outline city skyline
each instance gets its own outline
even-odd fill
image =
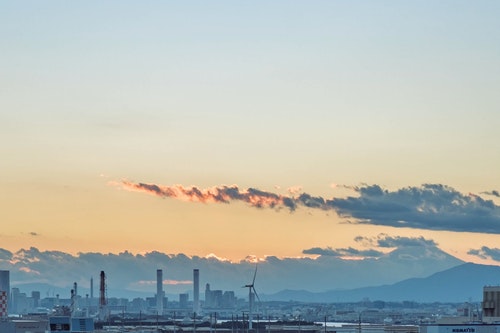
[[[215,258],[232,262],[265,260],[269,258],[318,258],[324,256],[353,260],[381,257],[405,242],[433,245],[466,262],[500,265],[500,131],[500,82],[499,3],[488,1],[423,1],[406,3],[318,1],[306,3],[295,1],[220,2],[98,2],[90,1],[38,3],[3,2],[0,14],[1,65],[0,86],[0,189],[1,248],[14,253],[24,248],[69,253],[162,253]]]

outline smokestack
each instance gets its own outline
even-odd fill
[[[105,290],[105,275],[104,271],[101,271],[100,276],[100,295],[99,304],[101,308],[105,306],[106,305]]]
[[[94,296],[93,283],[93,277],[91,277],[90,280],[90,299],[92,300]]]
[[[71,301],[70,305],[71,317],[73,317],[75,312],[75,307],[74,303],[75,297],[75,293],[74,289],[71,289]]]
[[[90,313],[90,309],[89,294],[86,294],[86,317],[89,317]]]
[[[79,306],[78,305],[78,301],[77,294],[78,296],[77,289],[77,282],[74,282],[74,293],[73,297],[74,301],[73,303],[75,312],[77,310]]]
[[[101,271],[100,276],[100,287],[99,308],[99,319],[101,320],[105,320],[108,316],[107,312],[106,291],[106,285],[105,281],[106,277],[104,271]]]
[[[193,272],[193,289],[194,287],[193,294],[193,312],[195,313],[199,313],[200,309],[199,304],[199,269],[194,269]]]
[[[156,296],[157,300],[157,313],[160,315],[164,314],[163,313],[163,273],[162,269],[157,269],[157,291]]]

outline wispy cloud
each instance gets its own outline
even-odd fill
[[[303,250],[304,255],[305,254],[319,255],[326,256],[331,256],[335,257],[344,258],[360,257],[364,258],[368,257],[373,258],[377,258],[383,255],[385,253],[373,249],[361,250],[350,247],[346,248],[339,248],[335,249],[330,247],[324,248],[314,247],[312,248]]]
[[[178,280],[167,279],[163,280],[163,282],[164,285],[191,285],[193,282],[189,280]],[[136,285],[149,286],[156,286],[157,282],[156,280],[140,280],[135,283]]]
[[[381,248],[396,248],[400,247],[421,246],[437,246],[437,244],[434,240],[430,239],[426,239],[422,236],[418,237],[391,236],[386,234],[380,234],[375,237],[371,237],[357,236],[354,241],[372,245]]]
[[[166,186],[153,184],[135,183],[125,180],[118,183],[110,183],[114,185],[119,185],[125,190],[141,192],[165,198],[174,198],[186,201],[206,203],[228,203],[231,201],[243,201],[255,207],[262,208],[267,207],[272,208],[280,206],[284,206],[294,210],[296,206],[294,202],[288,197],[269,192],[263,191],[253,188],[249,188],[245,190],[240,190],[237,185],[215,187],[207,189],[200,189],[194,186],[190,187],[185,187],[181,185]]]
[[[123,180],[124,181],[111,183],[127,190],[141,192],[165,198],[174,198],[186,201],[208,203],[229,203],[233,201],[241,201],[258,208],[288,208],[291,212],[300,207],[304,207],[326,211],[334,211],[341,217],[353,223],[378,225],[421,229],[487,233],[500,234],[500,207],[490,200],[486,200],[475,194],[463,194],[449,186],[438,184],[424,184],[418,187],[407,187],[392,191],[383,188],[379,185],[343,186],[357,192],[357,196],[326,199],[320,196],[314,196],[304,192],[287,195],[283,195],[253,188],[241,189],[236,185],[215,187],[207,189],[200,189],[194,186],[186,187],[180,185],[168,186],[152,184],[139,183]]]
[[[20,267],[19,270],[20,271],[27,273],[36,275],[40,275],[40,272],[39,272],[28,267],[23,266],[25,267]]]
[[[500,192],[496,190],[491,190],[493,191],[487,191],[481,192],[481,194],[492,195],[490,196],[500,197]]]
[[[471,249],[467,252],[468,254],[476,256],[483,259],[491,259],[495,261],[500,261],[500,249],[498,248],[491,248],[484,246],[483,246],[479,249]]]
[[[386,234],[379,234],[378,236],[372,237],[358,236],[354,238],[355,242],[359,243],[368,248],[362,250],[351,247],[345,248],[337,248],[327,247],[325,248],[315,247],[303,250],[303,254],[308,254],[325,256],[329,256],[341,258],[378,258],[382,256],[386,253],[375,248],[380,248],[384,249],[389,248],[391,249],[413,247],[436,247],[437,245],[434,240],[426,239],[422,236],[418,237],[412,237],[390,236]]]

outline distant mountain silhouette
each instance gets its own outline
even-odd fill
[[[500,266],[495,266],[466,263],[434,274],[425,278],[412,278],[394,284],[360,288],[348,290],[335,290],[318,293],[314,293],[302,290],[284,290],[275,294],[267,295],[269,299],[286,301],[291,300],[309,302],[342,302],[359,301],[366,297],[372,300],[395,301],[440,302],[462,302],[471,300],[476,301],[481,301],[483,287],[487,285],[500,285]]]
[[[318,292],[330,289],[351,289],[374,285],[392,284],[409,278],[420,277],[426,277],[437,272],[463,264],[461,260],[446,253],[435,246],[409,246],[398,248],[377,259],[369,258],[361,260],[349,260],[327,256],[321,256],[315,260],[283,260],[274,262],[270,260],[262,265],[262,273],[259,272],[256,288],[265,288],[264,292],[283,289],[298,290],[306,290],[314,292]]]

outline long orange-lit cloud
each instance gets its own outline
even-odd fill
[[[440,184],[424,184],[418,187],[407,187],[392,191],[387,190],[378,185],[342,186],[356,192],[358,196],[349,196],[345,198],[335,198],[327,199],[302,192],[301,188],[295,188],[289,191],[289,195],[283,195],[253,188],[241,189],[236,185],[228,186],[224,185],[206,189],[200,189],[194,186],[186,187],[179,185],[168,186],[133,182],[127,180],[111,183],[129,191],[137,191],[164,198],[174,198],[191,202],[214,203],[228,203],[232,201],[241,201],[258,208],[286,208],[293,211],[300,207],[336,212],[340,217],[349,219],[357,223],[421,229],[500,234],[500,207],[490,200],[485,200],[478,195],[468,194],[463,194],[448,186]]]
[[[206,189],[200,189],[196,187],[185,187],[181,185],[166,186],[160,185],[140,183],[136,183],[126,180],[124,180],[119,183],[111,183],[115,185],[119,185],[125,190],[141,192],[164,198],[174,198],[185,201],[207,203],[228,203],[231,201],[242,201],[249,204],[254,207],[263,208],[271,208],[286,207],[291,210],[295,209],[297,205],[296,198],[281,195],[252,188],[241,190],[236,185],[215,187]]]

